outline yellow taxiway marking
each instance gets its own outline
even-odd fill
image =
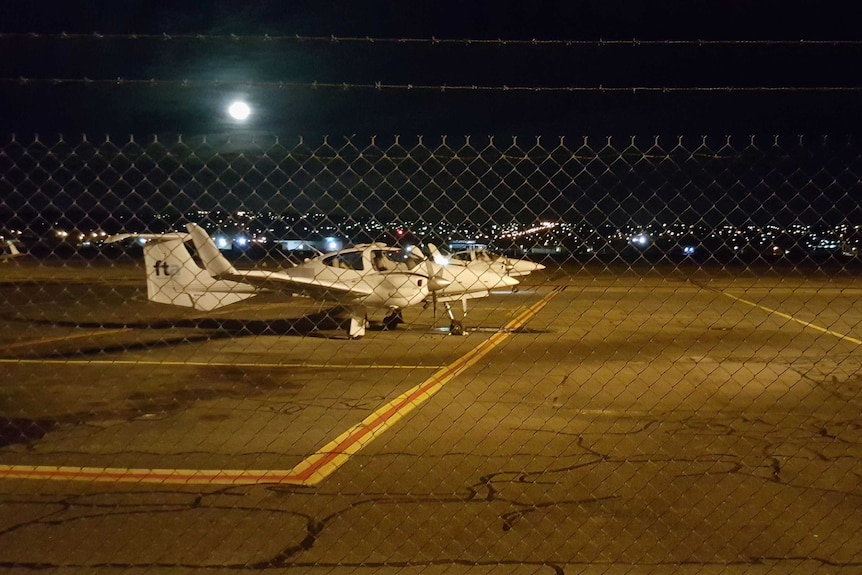
[[[440,365],[397,365],[375,364],[319,364],[298,362],[292,363],[225,362],[164,361],[144,360],[88,360],[84,359],[74,360],[52,359],[6,359],[0,358],[0,365],[19,364],[57,364],[61,365],[106,366],[116,365],[121,366],[156,366],[179,367],[218,367],[265,368],[269,369],[278,368],[338,369],[373,369],[382,370],[441,369]]]
[[[822,327],[808,321],[802,320],[785,313],[763,306],[759,304],[736,296],[724,291],[716,290],[723,295],[736,301],[775,315],[804,326],[833,336],[839,339],[847,341],[857,345],[862,345],[862,340]]]
[[[439,370],[425,381],[378,408],[375,412],[328,443],[291,470],[219,470],[111,468],[54,466],[0,465],[0,478],[69,481],[155,483],[166,484],[199,484],[222,485],[278,483],[308,486],[316,485],[335,471],[353,455],[435,394],[447,383],[476,363],[534,317],[554,296],[566,288],[557,288],[509,322],[502,331],[494,334],[459,359]]]
[[[447,383],[476,363],[510,336],[513,330],[520,328],[536,315],[563,288],[553,290],[538,302],[509,322],[501,332],[496,333],[456,361],[441,369],[424,382],[418,385],[381,407],[361,422],[345,432],[295,467],[292,473],[305,485],[315,485],[324,479],[349,460],[349,458],[435,394]]]
[[[82,333],[68,334],[70,335],[33,340],[0,346],[0,351],[18,348],[58,342],[81,338],[113,334],[129,331],[133,328],[121,328],[117,329],[96,331],[90,331]]]

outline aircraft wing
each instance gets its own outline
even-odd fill
[[[312,277],[297,276],[288,272],[279,272],[252,270],[245,271],[233,269],[219,274],[217,279],[224,279],[248,284],[263,289],[305,296],[320,300],[336,300],[341,301],[364,298],[371,295],[373,291],[369,285],[350,285],[344,282],[323,280]]]

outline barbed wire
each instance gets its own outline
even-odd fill
[[[655,40],[634,38],[630,39],[597,39],[575,40],[569,39],[455,38],[419,37],[393,38],[389,37],[354,36],[272,35],[203,34],[101,33],[40,33],[36,32],[22,33],[0,33],[0,39],[119,40],[127,41],[148,40],[175,41],[214,41],[259,42],[398,44],[457,45],[538,46],[628,46],[632,47],[649,46],[862,46],[862,40],[831,39],[827,40],[785,39],[744,39],[740,40],[718,39],[669,39]]]
[[[328,82],[243,81],[170,79],[82,78],[19,78],[0,78],[0,85],[39,85],[130,86],[208,88],[237,87],[271,89],[354,90],[396,91],[483,92],[525,92],[542,93],[557,92],[564,93],[591,92],[595,93],[644,92],[672,93],[677,92],[758,92],[762,93],[777,92],[862,92],[862,86],[642,86],[552,86],[431,84]]]

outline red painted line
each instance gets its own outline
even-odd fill
[[[344,454],[354,445],[390,419],[418,397],[423,395],[442,382],[458,375],[476,360],[493,348],[511,334],[506,332],[500,332],[493,335],[478,346],[430,378],[422,387],[417,389],[409,396],[379,415],[371,422],[358,429],[332,449],[324,454],[296,477],[303,482],[308,481],[312,476],[338,457]],[[553,291],[507,324],[504,329],[509,330],[516,329],[525,323],[549,302],[551,298],[562,290],[558,288]]]
[[[424,386],[416,390],[409,396],[381,414],[371,422],[359,429],[318,460],[311,466],[296,476],[299,480],[306,481],[323,467],[339,456],[343,454],[363,438],[385,423],[418,397],[424,394],[430,389],[438,385],[440,381],[457,375],[465,359],[461,358],[457,367],[450,366],[430,379]]]

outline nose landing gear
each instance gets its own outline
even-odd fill
[[[452,320],[450,324],[449,335],[460,336],[464,335],[464,330],[463,325],[460,321]]]
[[[467,309],[467,304],[466,299],[462,299],[463,313],[461,320],[456,320],[453,313],[449,302],[443,302],[450,320],[450,329],[449,334],[451,335],[460,336],[465,335],[463,324],[463,320],[466,319]]]

